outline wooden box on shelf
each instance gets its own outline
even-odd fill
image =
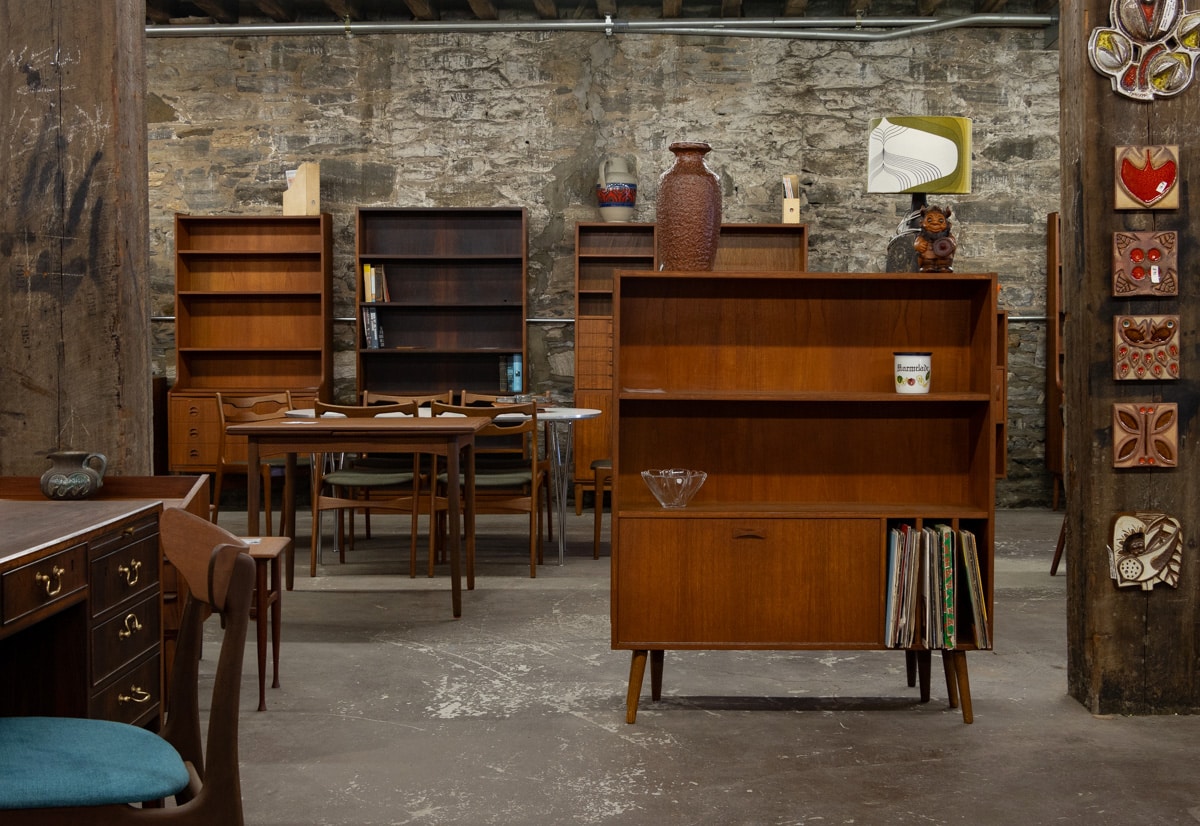
[[[653,652],[655,697],[661,688],[662,652],[668,649],[886,649],[888,533],[901,522],[919,528],[941,522],[976,536],[990,633],[995,462],[994,379],[997,313],[995,275],[619,271],[614,296],[614,484],[612,578],[612,646],[634,651],[626,719],[634,721],[647,652]],[[642,469],[673,467],[704,470],[709,478],[686,509],[662,509],[640,477]],[[932,390],[924,395],[898,394],[894,385],[893,353],[899,349],[932,352]],[[962,622],[954,649],[944,652],[952,705],[961,692],[964,720],[971,721],[964,651],[973,647],[967,622]],[[922,696],[928,697],[928,649],[915,654],[923,659]]]
[[[168,397],[169,467],[179,473],[215,470],[219,420],[215,393],[249,395],[287,390],[302,396],[328,398],[332,385],[332,221],[330,215],[254,216],[232,215],[195,216],[176,215],[176,382]]]
[[[577,406],[602,410],[602,416],[577,423],[575,431],[573,473],[575,500],[579,508],[581,488],[592,484],[592,461],[612,457],[610,396],[612,384],[612,357],[614,273],[619,269],[657,270],[655,223],[577,223],[576,224],[575,402]],[[804,271],[807,267],[807,226],[798,224],[722,224],[714,271]]]
[[[522,391],[526,338],[527,215],[522,207],[450,208],[361,208],[357,212],[357,340],[358,390],[407,395],[465,389],[489,394]]]

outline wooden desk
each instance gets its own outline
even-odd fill
[[[156,725],[161,711],[161,554],[158,541],[159,503],[111,500],[63,502],[0,500],[0,674],[0,714],[36,714],[97,717],[142,725]]]
[[[260,453],[285,454],[284,533],[295,538],[295,456],[299,453],[426,453],[446,457],[448,479],[458,478],[461,466],[467,477],[465,504],[460,502],[457,486],[449,484],[447,492],[453,616],[461,617],[461,590],[460,507],[464,504],[465,526],[469,555],[474,553],[474,435],[490,421],[481,417],[393,418],[359,418],[288,419],[237,424],[227,427],[228,434],[247,437],[249,467],[258,467]],[[258,485],[247,486],[248,536],[258,536],[260,497]],[[294,577],[294,549],[288,561],[287,579],[290,590]],[[474,588],[473,571],[468,569],[468,589]]]

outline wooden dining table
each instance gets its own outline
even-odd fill
[[[464,528],[469,557],[474,551],[475,512],[474,493],[474,449],[476,433],[491,422],[485,417],[323,418],[291,418],[229,425],[227,431],[230,435],[247,437],[248,467],[258,467],[262,455],[285,455],[285,477],[283,499],[284,533],[295,539],[295,456],[302,453],[426,453],[445,457],[449,478],[455,478],[460,471],[466,476],[462,503],[457,485],[449,485],[447,510],[449,534],[447,550],[450,562],[453,617],[461,617],[461,534]],[[257,484],[249,484],[247,497],[248,535],[259,536],[260,489]],[[294,553],[286,570],[287,588],[292,589],[294,577]],[[474,587],[473,567],[468,566],[468,590]]]

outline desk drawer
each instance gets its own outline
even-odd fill
[[[92,684],[98,685],[149,650],[158,646],[161,638],[161,627],[158,594],[154,593],[148,598],[131,606],[128,610],[122,610],[110,620],[97,624],[92,630]]]
[[[35,562],[0,575],[2,599],[0,606],[3,624],[8,625],[31,615],[39,610],[63,601],[86,588],[85,544],[79,544]]]
[[[160,656],[157,653],[132,668],[109,685],[92,696],[89,705],[90,718],[108,720],[138,725],[143,725],[159,712],[161,704],[159,676],[160,670]]]
[[[157,586],[160,572],[160,554],[157,527],[157,514],[128,526],[118,534],[106,536],[90,546],[90,603],[92,616],[97,617],[128,599]]]

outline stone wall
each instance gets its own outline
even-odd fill
[[[575,222],[597,220],[593,190],[600,159],[617,154],[636,164],[639,180],[638,220],[654,221],[657,178],[671,163],[669,142],[702,139],[714,147],[707,160],[722,179],[726,222],[779,222],[782,173],[801,175],[802,218],[810,232],[809,267],[816,272],[884,270],[887,244],[909,207],[909,196],[865,194],[866,135],[869,118],[890,114],[960,115],[974,118],[974,195],[954,197],[958,271],[999,271],[1004,305],[1016,318],[1009,333],[1009,477],[997,485],[1000,505],[1049,504],[1050,488],[1042,458],[1046,213],[1059,209],[1058,60],[1039,30],[977,28],[874,43],[542,32],[477,34],[152,38],[147,42],[152,313],[173,316],[173,213],[270,213],[280,211],[285,171],[304,161],[320,161],[322,209],[335,217],[336,350],[336,391],[345,400],[354,394],[354,209],[360,205],[435,206],[521,205],[529,209],[529,315],[563,322],[530,324],[528,386],[568,393],[572,386],[573,245]],[[155,370],[174,377],[173,326],[155,324]]]

